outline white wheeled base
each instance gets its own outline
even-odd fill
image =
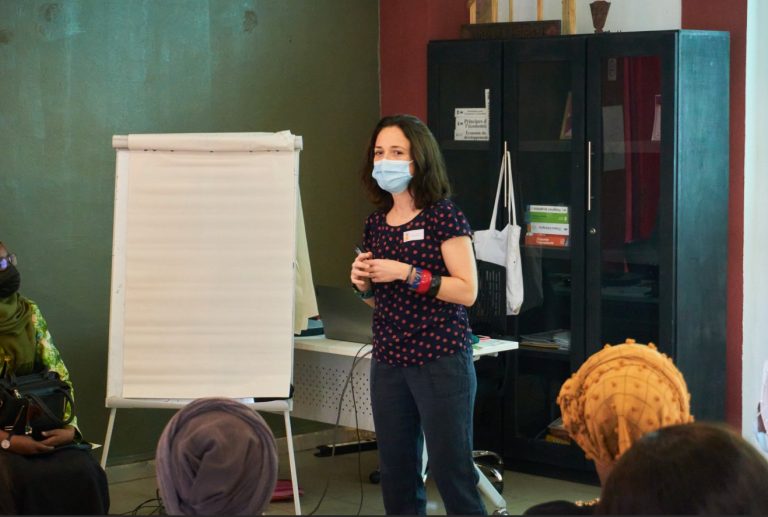
[[[475,463],[475,468],[479,476],[479,480],[477,485],[479,490],[493,503],[494,509],[493,514],[498,515],[506,515],[507,513],[505,500]]]
[[[506,501],[496,489],[486,476],[480,469],[476,463],[473,464],[479,477],[477,485],[479,491],[487,497],[492,503],[494,507],[493,515],[508,515],[506,508]],[[425,482],[427,475],[428,457],[427,448],[425,445],[422,452],[422,477]]]

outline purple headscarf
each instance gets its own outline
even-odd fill
[[[167,513],[173,515],[250,515],[262,513],[269,503],[276,484],[278,467],[275,439],[269,427],[260,415],[243,404],[227,398],[206,398],[193,401],[174,415],[165,428],[159,440],[156,455],[157,482]]]

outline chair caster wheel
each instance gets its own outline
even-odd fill
[[[369,481],[373,484],[379,484],[380,482],[380,472],[379,470],[375,470],[369,474]]]
[[[503,477],[503,466],[501,470],[493,466],[482,463],[476,460],[476,465],[491,483],[494,488],[499,494],[503,493],[504,486]]]

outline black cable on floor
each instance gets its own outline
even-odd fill
[[[354,380],[351,381],[351,391],[353,406],[353,410],[355,417],[355,427],[358,444],[357,458],[358,468],[358,478],[360,482],[360,501],[356,515],[360,516],[364,500],[364,492],[362,472],[362,460],[361,458],[362,450],[357,408],[355,394]],[[353,371],[357,364],[353,362]]]
[[[357,351],[353,359],[353,364],[347,377],[339,399],[335,424],[332,439],[332,443],[331,458],[335,457],[336,440],[343,400],[346,390],[350,383],[354,372],[361,360],[371,353],[371,350],[361,356],[360,353],[369,345],[365,344]],[[314,515],[324,500],[330,484],[330,477],[328,477],[322,494],[314,509],[306,515]],[[361,446],[361,441],[359,435],[359,427],[357,427],[357,416],[356,405],[354,405],[354,383],[353,385],[353,406],[355,409],[355,417],[359,449]],[[362,491],[362,477],[361,479],[361,493]],[[294,497],[298,497],[298,494],[294,494]],[[357,461],[360,462],[360,456]]]
[[[156,497],[144,501],[132,510],[119,515],[167,515],[158,490],[156,490]],[[149,513],[138,513],[144,510],[151,510]]]

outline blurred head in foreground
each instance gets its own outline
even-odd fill
[[[278,466],[276,446],[273,434],[261,416],[240,402],[224,398],[206,398],[193,401],[178,412],[167,424],[158,443],[156,458],[157,480],[162,500],[169,515],[250,515],[263,513],[269,503],[276,484]]]
[[[649,433],[638,441],[615,465],[604,487],[597,513],[620,515],[636,514],[697,515],[768,515],[768,461],[741,436],[723,425],[702,423],[668,427]]]

